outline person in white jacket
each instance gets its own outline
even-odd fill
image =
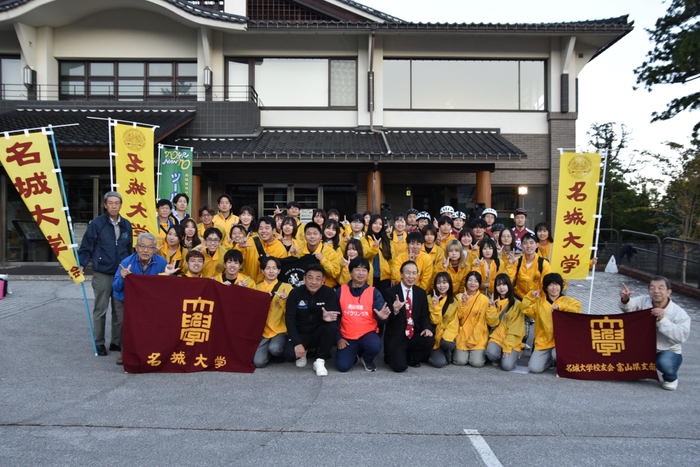
[[[690,318],[684,310],[670,299],[672,291],[670,282],[664,276],[656,276],[651,279],[648,289],[649,295],[632,298],[629,297],[635,292],[630,291],[623,282],[620,293],[621,301],[619,305],[623,312],[628,312],[651,309],[651,314],[656,318],[657,338],[657,347],[656,368],[663,376],[662,388],[668,390],[675,390],[678,385],[677,373],[682,361],[681,344],[687,340],[690,330]]]

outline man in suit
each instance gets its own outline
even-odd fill
[[[389,316],[385,334],[385,362],[396,372],[404,372],[408,366],[419,367],[421,361],[426,361],[434,344],[433,327],[430,321],[428,302],[426,292],[415,284],[418,277],[418,267],[414,261],[405,261],[400,268],[401,282],[397,285],[388,289],[385,296],[388,303],[392,303],[392,312]]]

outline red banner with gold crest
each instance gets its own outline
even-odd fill
[[[590,315],[553,311],[553,317],[557,359],[556,363],[558,376],[576,379],[595,380],[613,380],[658,379],[655,365],[656,357],[656,320],[648,309],[636,312],[610,315]]]
[[[214,280],[182,277],[152,276],[129,274],[125,280],[125,290],[123,332],[123,359],[125,371],[129,373],[219,371],[250,373],[254,372],[253,357],[261,341],[270,303],[270,294],[238,286],[225,286]]]

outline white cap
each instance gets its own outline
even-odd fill
[[[455,218],[459,218],[465,220],[466,220],[466,215],[464,212],[460,211],[456,211],[454,212],[454,216]]]
[[[440,210],[440,214],[442,215],[446,213],[454,213],[454,208],[448,205],[449,206],[443,206]]]
[[[481,216],[482,218],[487,214],[492,214],[495,218],[499,217],[497,216],[497,212],[495,209],[491,208],[488,208],[484,209]]]

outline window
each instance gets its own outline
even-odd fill
[[[384,63],[384,105],[385,109],[456,110],[545,110],[545,72],[544,61],[486,60],[398,60],[386,59]]]
[[[176,100],[197,98],[194,90],[197,81],[196,62],[80,62],[66,61],[60,63],[60,99],[111,99],[140,101],[147,100]]]
[[[18,100],[26,98],[26,89],[23,82],[20,58],[0,57],[0,100]]]
[[[230,59],[227,64],[228,78],[228,99],[233,100],[241,100],[241,92],[252,84],[259,97],[262,106],[267,107],[351,108],[357,107],[357,61],[353,59],[300,58],[260,58],[249,61],[245,59]],[[249,68],[254,65],[254,83],[249,83]]]

